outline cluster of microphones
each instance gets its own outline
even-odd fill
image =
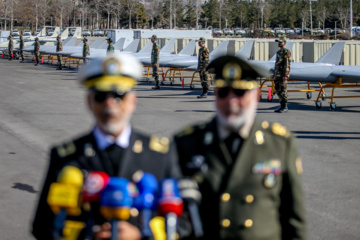
[[[140,218],[142,239],[165,239],[170,240],[177,239],[177,225],[178,219],[182,216],[185,202],[187,207],[195,237],[198,238],[203,238],[203,231],[198,209],[198,204],[201,199],[201,195],[196,182],[190,179],[183,179],[177,180],[173,178],[166,178],[158,182],[154,175],[140,171],[134,174],[133,178],[133,182],[121,177],[109,177],[105,172],[97,171],[88,172],[85,177],[82,171],[78,168],[71,166],[66,166],[60,173],[56,182],[52,183],[49,190],[47,201],[55,215],[53,226],[53,239],[82,239],[75,234],[64,238],[64,226],[67,216],[78,216],[84,208],[89,212],[86,224],[86,233],[84,239],[91,239],[94,222],[94,214],[91,208],[94,203],[99,204],[100,213],[105,219],[111,223],[111,239],[119,239],[117,226],[118,221],[127,220],[131,217],[130,210],[137,209]],[[161,227],[157,229],[156,224],[150,227],[154,215],[158,215],[165,218],[165,234]]]

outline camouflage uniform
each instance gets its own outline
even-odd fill
[[[283,48],[278,51],[276,55],[276,59],[274,75],[275,90],[279,98],[280,103],[287,103],[288,99],[287,90],[287,80],[284,81],[283,78],[284,76],[288,78],[289,78],[290,72],[291,57],[291,53],[289,49]]]
[[[158,73],[159,61],[159,50],[160,48],[157,42],[156,41],[153,45],[151,55],[151,62],[153,70],[153,76],[155,80],[157,86],[159,85],[159,81],[158,77],[159,77]],[[156,66],[154,65],[157,64]]]
[[[23,51],[24,45],[24,39],[21,38],[19,42],[20,46],[19,44],[19,53],[22,60],[21,62],[24,62],[24,55]]]
[[[56,52],[58,52],[63,51],[63,47],[61,39],[58,39],[56,45]],[[59,54],[57,54],[58,64],[60,69],[62,66],[61,59],[61,55]]]
[[[12,54],[13,54],[12,50],[13,52],[13,47],[14,47],[12,38],[9,38],[8,50],[9,56],[9,60],[12,60],[13,56]]]
[[[85,42],[83,46],[83,59],[85,64],[87,62],[86,57],[86,56],[90,55],[90,53],[89,46],[87,42]]]
[[[208,73],[209,72],[205,71],[209,63],[209,50],[204,46],[199,49],[198,62],[198,69],[200,77],[201,83],[203,89],[203,93],[207,93],[209,88],[208,81]]]
[[[39,52],[40,48],[40,44],[39,41],[35,41],[34,48],[34,56],[36,59],[36,65],[40,64],[39,63],[39,59],[40,55]]]
[[[108,46],[107,51],[107,55],[112,54],[113,54],[115,49],[114,50],[114,46],[111,42]]]

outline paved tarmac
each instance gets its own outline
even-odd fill
[[[35,66],[30,60],[22,64],[17,61],[0,60],[0,199],[0,231],[2,240],[31,239],[30,225],[38,195],[47,166],[48,152],[51,145],[65,141],[91,129],[92,119],[84,104],[85,91],[76,80],[76,71],[67,69],[62,71],[55,71],[56,66],[46,65]],[[314,99],[306,99],[305,93],[290,93],[289,112],[285,114],[277,114],[273,112],[279,104],[276,96],[273,102],[262,100],[259,104],[257,116],[261,119],[281,123],[296,134],[300,152],[303,159],[304,171],[303,177],[308,223],[308,239],[351,240],[360,238],[360,174],[360,103],[359,99],[338,99],[336,111],[329,111],[328,99],[321,110],[315,109]],[[140,82],[136,88],[138,96],[138,107],[132,122],[134,127],[149,133],[169,137],[186,126],[196,122],[209,120],[214,114],[214,95],[200,100],[196,98],[200,91],[200,85],[196,83],[195,90],[189,90],[189,80],[185,81],[185,88],[182,88],[180,80],[176,80],[174,87],[167,84],[157,91],[149,90],[154,83]],[[338,91],[348,95],[360,94],[360,90],[344,89]],[[291,84],[289,88],[298,89],[305,87],[305,84]]]

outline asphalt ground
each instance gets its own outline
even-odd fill
[[[49,149],[51,145],[63,142],[88,131],[92,126],[92,118],[84,104],[85,92],[76,79],[76,70],[70,69],[58,71],[51,65],[42,65],[35,67],[32,61],[28,60],[22,64],[17,60],[11,61],[0,59],[0,211],[0,231],[2,240],[31,239],[30,226],[39,192],[47,166]],[[337,99],[336,111],[329,111],[329,100],[323,103],[323,109],[315,109],[314,98],[308,100],[305,93],[289,93],[289,112],[285,114],[277,114],[272,111],[280,106],[276,96],[272,102],[267,102],[265,92],[258,106],[258,118],[274,122],[279,122],[295,133],[303,161],[304,171],[303,177],[308,226],[308,239],[351,239],[359,239],[360,233],[359,223],[360,219],[360,156],[360,99]],[[160,90],[150,90],[154,82],[141,81],[136,88],[138,99],[137,109],[132,122],[134,127],[147,133],[170,137],[175,133],[190,124],[209,120],[214,114],[214,95],[212,94],[206,99],[196,99],[201,90],[198,82],[193,90],[189,89],[189,79],[185,79],[185,89],[177,78],[174,85],[170,86],[167,80]],[[360,95],[360,89],[340,89],[336,92],[346,95]],[[289,89],[304,89],[307,85],[303,83],[289,84]]]

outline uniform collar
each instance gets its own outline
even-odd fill
[[[245,123],[239,130],[238,133],[242,139],[247,139],[250,134],[250,132],[254,123],[255,118],[254,120],[254,118],[246,122]],[[232,130],[225,126],[223,126],[217,118],[216,116],[217,121],[217,125],[216,123],[219,138],[222,140],[226,139],[232,132]]]
[[[113,136],[106,134],[100,130],[97,126],[93,129],[93,134],[98,147],[101,150],[103,150],[110,146],[110,145],[115,144],[122,148],[126,148],[129,146],[130,142],[131,131],[131,127],[129,124],[116,139]]]

